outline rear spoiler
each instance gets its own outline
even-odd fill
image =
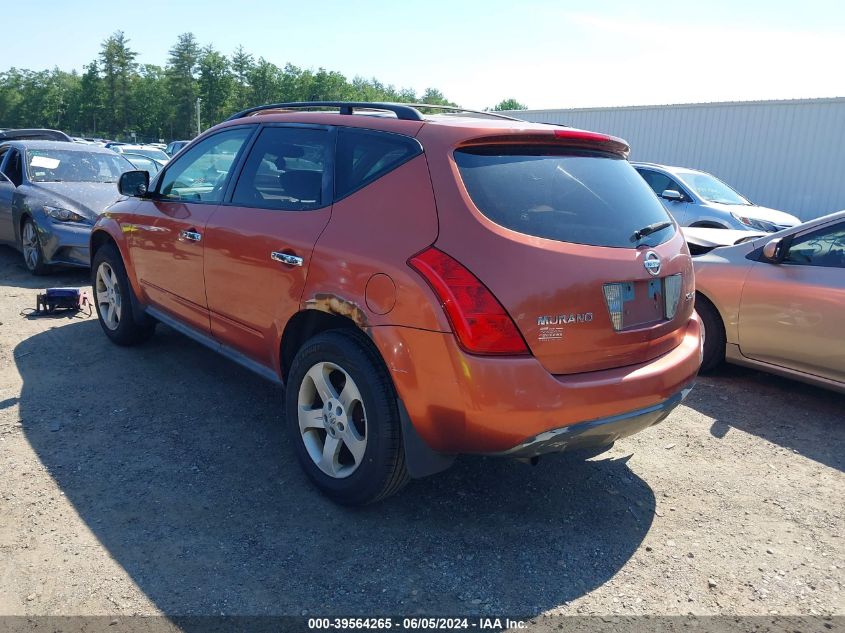
[[[628,143],[620,138],[605,134],[572,128],[549,129],[548,132],[536,130],[527,131],[517,130],[511,133],[503,133],[473,138],[463,142],[458,146],[463,148],[471,146],[503,144],[518,145],[541,145],[579,148],[612,153],[627,159],[630,149]]]

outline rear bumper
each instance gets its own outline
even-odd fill
[[[644,363],[607,370],[560,376],[552,375],[533,357],[483,357],[466,354],[458,346],[452,334],[392,326],[372,327],[370,333],[386,363],[398,392],[419,435],[432,450],[446,453],[479,453],[494,454],[515,452],[534,442],[554,438],[566,442],[565,448],[575,448],[575,437],[583,436],[577,443],[583,447],[612,442],[657,422],[674,407],[694,381],[701,361],[700,323],[696,314],[687,323],[681,343],[669,352]],[[551,444],[526,450],[548,452],[555,444]]]
[[[671,412],[688,394],[692,388],[691,384],[667,400],[647,408],[551,430],[529,439],[519,445],[497,454],[519,458],[529,458],[549,453],[592,448],[612,445],[616,441],[657,424],[664,420]]]

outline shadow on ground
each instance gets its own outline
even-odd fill
[[[585,594],[614,576],[638,547],[652,523],[655,501],[651,488],[629,470],[624,459],[587,461],[561,457],[546,459],[535,468],[509,460],[465,458],[447,473],[411,483],[399,496],[359,511],[338,507],[319,496],[300,471],[282,428],[280,390],[163,326],[146,346],[126,350],[109,344],[94,319],[56,327],[22,342],[14,352],[24,382],[19,405],[26,437],[87,525],[146,595],[166,614],[341,614],[486,613],[535,614]]]
[[[833,468],[845,471],[845,395],[747,368],[725,364],[706,376],[700,376],[696,387],[685,401],[686,405],[713,419],[711,434],[719,438],[724,437],[732,427],[757,436]],[[765,407],[751,406],[748,395],[753,393],[753,402],[766,402]]]
[[[43,289],[49,287],[90,287],[89,269],[65,267],[55,267],[49,276],[34,276],[25,266],[22,254],[18,251],[8,246],[0,246],[0,275],[5,286],[29,289]]]

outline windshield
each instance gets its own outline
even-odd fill
[[[750,202],[726,184],[709,174],[693,172],[680,172],[679,175],[683,182],[695,192],[700,197],[709,202],[732,205],[752,205]]]
[[[125,157],[133,164],[136,169],[147,171],[151,176],[156,174],[160,168],[158,164],[152,159],[142,155],[132,154],[126,154]]]
[[[83,150],[57,149],[27,149],[27,169],[31,182],[116,182],[122,173],[133,169],[132,164],[118,154],[89,152]]]
[[[124,151],[130,151],[134,153],[140,154],[159,161],[168,161],[170,157],[163,151],[158,149],[152,148],[132,148],[134,149]]]
[[[493,222],[517,232],[547,239],[590,245],[616,247],[654,246],[667,240],[676,232],[671,218],[646,183],[626,160],[603,153],[563,151],[533,146],[518,147],[486,146],[456,151],[454,155],[464,184],[476,207]]]

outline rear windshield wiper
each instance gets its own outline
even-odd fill
[[[633,242],[638,241],[647,236],[656,232],[672,226],[672,221],[664,221],[662,222],[657,222],[646,226],[634,232],[631,239]]]

